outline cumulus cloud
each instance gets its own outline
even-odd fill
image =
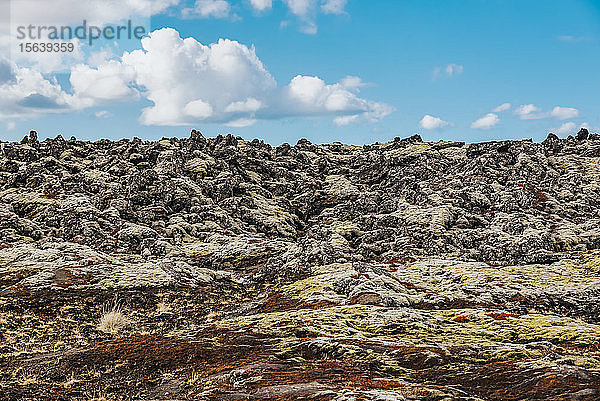
[[[449,125],[449,123],[437,117],[436,117],[429,115],[425,115],[421,120],[419,123],[420,127],[427,130],[434,130],[443,128]]]
[[[9,31],[19,26],[48,27],[77,26],[82,25],[85,19],[87,27],[94,26],[100,27],[110,24],[120,24],[124,21],[131,20],[134,26],[140,25],[150,30],[150,17],[164,12],[170,7],[178,5],[181,0],[53,0],[50,7],[48,0],[19,0],[10,2],[8,9],[10,9],[10,23],[0,25],[0,51],[6,55],[10,51],[12,61],[23,67],[33,68],[43,73],[49,73],[59,71],[68,71],[72,66],[84,61],[87,52],[85,43],[75,38],[68,41],[74,45],[74,52],[22,52],[19,46],[23,41],[14,40],[14,33]],[[49,31],[34,32],[32,37],[26,40],[31,43],[46,43]],[[38,37],[39,32],[42,37]]]
[[[126,66],[115,60],[110,60],[95,68],[82,64],[76,66],[71,69],[70,81],[74,95],[80,103],[80,106],[87,107],[96,105],[100,103],[134,99],[138,97],[138,91],[130,86],[135,77],[135,71],[131,66]]]
[[[567,122],[562,124],[559,128],[557,128],[554,130],[556,134],[561,135],[567,135],[572,133],[577,129],[577,125],[573,122]]]
[[[324,14],[344,14],[347,0],[321,0],[319,5],[319,0],[282,0],[283,4],[287,7],[290,13],[297,17],[300,25],[300,31],[307,34],[317,34],[318,27],[315,21],[316,17],[320,12]],[[256,10],[261,11],[265,8],[262,0],[251,0],[251,4]],[[281,27],[287,27],[288,21],[282,21]]]
[[[181,39],[177,31],[169,28],[151,32],[150,36],[142,39],[142,49],[123,54],[122,65],[134,69],[136,76],[136,84],[144,88],[144,96],[153,102],[153,106],[143,109],[141,122],[148,125],[185,125],[208,119],[224,122],[228,120],[236,106],[231,103],[243,102],[250,98],[257,99],[267,98],[270,92],[276,88],[276,82],[256,55],[254,50],[234,41],[223,39],[206,47],[192,38]]]
[[[573,108],[556,106],[553,109],[550,113],[551,116],[559,120],[564,120],[574,118],[579,116],[579,112],[577,109]]]
[[[497,113],[498,113],[509,110],[511,108],[511,104],[509,103],[504,103],[500,105],[492,110],[492,112]]]
[[[188,17],[194,16],[198,16],[202,18],[207,18],[211,17],[216,18],[228,18],[231,8],[230,4],[225,0],[196,0],[193,8],[187,8],[182,11],[183,16]]]
[[[72,68],[69,78],[71,93],[66,93],[56,80],[48,80],[40,73],[27,68],[20,68],[15,75],[7,65],[0,69],[0,119],[13,119],[24,115],[33,116],[56,112],[64,112],[144,98],[152,103],[141,111],[140,120],[141,124],[174,126],[195,124],[199,122],[220,123],[235,127],[248,126],[260,120],[294,117],[323,116],[332,118],[337,126],[363,121],[378,121],[395,110],[389,105],[364,99],[358,95],[365,83],[357,77],[347,76],[339,82],[330,84],[316,76],[297,75],[287,85],[279,86],[255,53],[255,49],[231,40],[223,39],[206,46],[193,38],[182,39],[175,29],[165,28],[153,32],[141,40],[141,49],[125,53],[119,58],[101,61],[97,66],[78,64]]]
[[[315,4],[315,0],[283,0],[288,7],[290,12],[298,16],[303,17],[307,16],[310,11],[314,8]]]
[[[371,102],[361,98],[357,97],[355,93],[349,91],[340,84],[327,85],[323,80],[315,76],[306,76],[298,75],[292,79],[288,86],[284,90],[283,103],[290,112],[311,115],[329,114],[336,113],[359,117],[361,115],[371,120],[377,120],[389,114],[393,109],[389,106],[381,103]],[[348,119],[337,119],[338,123],[341,121],[347,121]]]
[[[585,122],[581,124],[581,128],[584,128],[591,132],[597,133],[600,132],[600,127],[590,125],[589,123]]]
[[[542,110],[533,104],[525,104],[527,105],[522,105],[516,108],[514,112],[519,118],[523,120],[534,119],[544,118],[545,117],[536,113]]]
[[[491,113],[488,114],[480,118],[471,124],[471,128],[478,129],[489,129],[498,124],[500,120],[497,114]]]
[[[250,0],[252,7],[258,11],[263,11],[267,9],[271,9],[272,7],[272,0]]]
[[[76,0],[52,0],[52,7],[48,7],[48,0],[20,0],[11,2],[11,23],[15,25],[55,25],[60,26],[64,25],[79,24],[85,19],[89,25],[101,26],[110,23],[114,23],[129,19],[134,19],[147,18],[165,11],[170,7],[179,4],[181,0],[88,0],[84,1]]]
[[[225,109],[226,112],[237,112],[246,113],[255,112],[259,110],[262,106],[262,102],[253,98],[249,98],[244,101],[238,101],[230,103]]]
[[[62,112],[71,110],[76,107],[76,102],[73,96],[65,92],[58,83],[56,79],[47,79],[39,72],[29,68],[12,66],[6,60],[0,60],[0,70],[4,71],[0,86],[0,119],[6,120],[26,117],[33,118],[41,116],[45,114]]]
[[[224,39],[209,45],[204,45],[192,38],[182,39],[176,30],[166,28],[153,32],[142,40],[142,49],[124,53],[121,61],[112,60],[96,68],[81,66],[73,70],[71,81],[76,98],[87,100],[86,106],[109,100],[121,100],[134,98],[140,94],[154,104],[142,111],[140,121],[147,125],[190,125],[201,121],[222,123],[237,127],[250,125],[259,120],[295,116],[331,116],[336,124],[341,125],[359,121],[376,121],[390,114],[394,109],[386,104],[367,100],[358,96],[359,88],[365,85],[358,77],[347,77],[338,83],[330,84],[315,76],[296,75],[287,86],[280,87],[256,55],[255,50],[235,41]]]
[[[541,109],[532,104],[528,104],[526,105],[522,105],[515,109],[514,113],[519,116],[519,118],[523,120],[540,119],[551,118],[551,117],[555,118],[559,120],[564,120],[572,118],[579,116],[579,110],[574,108],[557,106],[550,111],[546,112],[541,112]]]

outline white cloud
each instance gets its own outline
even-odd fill
[[[368,86],[369,84],[362,81],[361,78],[354,76],[346,76],[340,81],[340,85],[345,88],[351,91],[354,91],[359,92],[360,88]]]
[[[238,119],[235,119],[224,124],[229,127],[240,128],[247,127],[252,125],[256,123],[258,120],[250,118],[242,118]]]
[[[106,110],[101,110],[96,112],[95,111],[94,116],[97,118],[107,118],[113,115],[108,111]]]
[[[283,0],[288,7],[291,13],[298,16],[302,17],[306,17],[314,8],[315,4],[315,0]]]
[[[361,121],[376,121],[390,114],[394,109],[387,104],[369,101],[357,96],[357,91],[364,84],[358,77],[347,77],[339,83],[327,84],[318,77],[298,75],[286,86],[280,88],[255,53],[254,48],[249,48],[235,41],[223,39],[207,46],[191,38],[182,39],[176,30],[165,28],[151,33],[149,37],[142,39],[142,49],[123,54],[119,69],[115,67],[115,74],[123,85],[132,79],[142,95],[154,103],[143,110],[139,121],[147,125],[187,125],[200,121],[223,123],[238,127],[249,125],[260,119],[273,119],[290,116],[332,116],[338,122]],[[116,87],[110,93],[132,96],[115,82],[110,85]],[[100,76],[102,71],[115,66],[110,62],[93,70]],[[93,97],[89,92],[78,89],[75,94],[79,97]],[[82,84],[75,84],[74,88],[81,88]]]
[[[52,7],[48,6],[48,0],[19,0],[11,2],[11,24],[16,25],[69,25],[75,23],[82,23],[85,18],[88,25],[96,25],[101,26],[108,23],[114,23],[136,17],[148,17],[164,12],[167,8],[178,4],[181,0],[88,0],[84,1],[78,0],[52,0]]]
[[[110,60],[101,65],[96,68],[92,68],[87,65],[80,64],[71,69],[70,82],[75,96],[83,107],[89,107],[104,102],[134,99],[138,97],[138,92],[129,85],[135,79],[135,71],[132,67],[124,65],[116,60]]]
[[[16,123],[11,121],[6,124],[6,129],[9,131],[11,131],[15,129],[16,127]]]
[[[225,0],[196,0],[193,8],[187,8],[182,11],[183,17],[188,17],[196,15],[202,18],[207,18],[211,17],[218,18],[228,18],[231,8],[230,4]]]
[[[123,55],[123,64],[132,67],[136,72],[136,83],[145,88],[144,96],[153,102],[154,105],[143,110],[141,122],[148,125],[186,125],[210,117],[218,121],[227,121],[229,116],[225,109],[234,102],[242,102],[249,98],[260,99],[267,97],[276,87],[276,82],[257,57],[253,48],[249,48],[235,41],[223,39],[206,47],[193,38],[181,39],[178,32],[168,27],[151,33],[149,37],[142,39],[143,50],[137,50]],[[184,111],[188,103],[197,101],[200,94],[201,101],[210,105],[213,111],[209,115],[207,107],[200,107],[201,103],[193,103]]]
[[[256,112],[262,107],[262,103],[258,100],[253,98],[249,98],[244,101],[233,102],[226,107],[224,111],[233,113],[238,112]]]
[[[311,21],[306,21],[300,26],[300,31],[306,34],[313,35],[315,35],[318,31],[318,27],[315,22]]]
[[[381,103],[373,102],[357,97],[355,93],[349,91],[340,84],[327,85],[324,81],[317,77],[297,75],[284,90],[284,107],[289,110],[285,113],[313,115],[330,114],[340,113],[347,118],[337,119],[337,123],[342,122],[356,121],[362,118],[372,121],[376,121],[388,115],[394,110],[391,106]],[[353,120],[348,116],[356,116]]]
[[[327,0],[321,5],[321,9],[324,13],[329,14],[342,14],[346,11],[344,10],[347,2],[347,0]]]
[[[304,33],[313,35],[318,32],[318,27],[315,21],[316,17],[320,12],[324,14],[344,14],[347,0],[320,0],[320,7],[318,7],[319,0],[280,0],[286,6],[290,13],[294,15],[298,18],[300,31]],[[250,4],[254,10],[261,12],[272,8],[273,0],[250,0]],[[284,28],[289,24],[289,21],[282,21],[279,27]]]
[[[251,2],[252,7],[258,11],[263,11],[267,9],[271,9],[272,7],[272,0],[250,0]]]
[[[199,99],[188,102],[183,109],[185,114],[195,119],[200,120],[204,120],[212,116],[214,112],[212,105],[200,99]]]
[[[582,36],[566,35],[562,35],[557,37],[558,40],[566,42],[571,42],[575,43],[589,40],[590,38]]]
[[[419,124],[423,129],[430,130],[440,129],[445,127],[449,125],[449,123],[437,117],[436,117],[429,115],[425,115],[419,123]]]
[[[40,72],[24,67],[18,67],[0,59],[0,69],[4,75],[0,81],[0,119],[7,120],[22,118],[35,118],[46,114],[72,111],[77,103],[73,96],[63,90],[55,78],[47,79]]]
[[[24,41],[15,40],[18,26],[33,27],[32,36],[27,38],[27,43],[48,43],[49,29],[43,30],[48,27],[80,26],[85,22],[87,27],[93,26],[102,27],[109,24],[120,25],[125,21],[130,20],[134,26],[143,26],[146,30],[150,30],[150,17],[164,12],[170,7],[177,5],[181,0],[53,0],[50,7],[48,0],[17,0],[13,1],[3,0],[10,12],[6,19],[9,23],[0,24],[0,52],[6,55],[10,51],[12,61],[23,67],[32,68],[43,73],[49,73],[59,71],[67,71],[74,65],[84,62],[85,56],[90,49],[85,40],[72,39],[68,41],[73,44],[73,52],[22,52],[20,46]],[[42,28],[39,33],[35,28]],[[8,39],[5,44],[4,36]]]
[[[451,77],[454,75],[459,75],[463,73],[464,68],[462,65],[452,64],[448,64],[446,68],[446,72],[449,77]]]
[[[76,38],[66,41],[61,41],[61,43],[72,44],[73,48],[73,52],[20,52],[19,45],[23,42],[16,40],[11,41],[6,49],[2,48],[2,52],[11,56],[11,61],[21,67],[31,68],[42,73],[50,73],[58,71],[68,71],[71,67],[84,61],[85,55],[82,49],[82,42]],[[39,44],[45,42],[44,39],[36,39],[29,42]]]
[[[461,65],[453,64],[449,64],[445,67],[438,67],[434,68],[433,72],[432,77],[435,80],[442,77],[442,75],[444,75],[450,78],[451,77],[462,74],[465,68]]]
[[[346,126],[353,123],[357,122],[359,119],[357,115],[351,115],[347,116],[341,116],[334,118],[334,124],[338,126]]]
[[[579,112],[577,109],[573,108],[556,106],[550,113],[551,116],[559,120],[564,120],[574,118],[579,116]]]
[[[509,110],[511,108],[511,104],[509,103],[504,103],[500,105],[492,110],[492,112],[497,113]]]
[[[514,112],[515,114],[519,116],[519,118],[523,120],[534,119],[544,118],[544,115],[534,114],[540,111],[541,109],[536,106],[532,104],[525,104],[527,105],[522,105],[516,108]]]
[[[313,35],[317,33],[318,29],[315,19],[319,11],[325,14],[344,14],[347,0],[321,0],[321,5],[318,9],[318,0],[282,0],[292,14],[299,18],[300,26],[300,30],[304,33]]]
[[[572,118],[579,116],[579,111],[575,108],[556,106],[551,111],[542,113],[540,108],[532,104],[528,104],[526,105],[522,105],[515,109],[514,113],[519,116],[520,119],[524,120],[539,119],[543,119],[552,117],[560,120],[564,120]]]
[[[500,120],[497,114],[490,113],[480,118],[471,124],[471,128],[478,129],[489,129],[498,124]]]
[[[582,125],[581,123],[581,128],[584,128],[591,132],[597,133],[600,132],[600,127],[591,126],[589,123],[585,122]]]
[[[573,122],[567,122],[563,124],[558,128],[554,130],[557,135],[567,135],[573,133],[577,129],[577,125]]]
[[[152,103],[141,111],[140,122],[146,125],[189,125],[199,122],[220,123],[236,127],[248,126],[260,120],[294,117],[322,116],[331,118],[339,125],[363,121],[378,121],[395,110],[392,106],[358,97],[359,89],[366,85],[357,77],[347,77],[336,83],[329,84],[315,76],[298,75],[286,85],[280,87],[256,55],[255,50],[235,41],[224,39],[206,46],[192,38],[182,39],[175,29],[165,28],[153,32],[141,40],[142,48],[99,63],[96,67],[80,64],[71,69],[70,81],[72,93],[66,93],[55,79],[48,80],[38,72],[25,68],[18,69],[16,75],[3,73],[11,68],[0,68],[0,76],[7,75],[4,81],[0,78],[0,119],[8,120],[25,116],[33,117],[48,113],[67,112],[84,108],[123,101],[131,101],[143,97]],[[105,117],[104,112],[96,112],[96,117]]]

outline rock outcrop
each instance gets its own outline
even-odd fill
[[[540,144],[530,140],[477,143],[423,142],[419,136],[356,147],[339,143],[316,145],[306,140],[274,147],[258,140],[248,141],[230,135],[207,139],[195,130],[187,139],[133,140],[87,142],[59,137],[39,141],[34,131],[20,143],[0,143],[0,394],[7,399],[193,399],[446,400],[595,400],[600,399],[600,137],[583,130],[564,140],[552,134]],[[101,333],[96,325],[106,306],[118,302],[130,324],[117,334]]]

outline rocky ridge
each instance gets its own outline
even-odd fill
[[[20,143],[0,142],[0,344],[0,392],[8,399],[243,399],[405,400],[594,400],[600,397],[600,137],[583,130],[564,140],[550,134],[544,142],[512,141],[479,143],[423,142],[419,136],[356,147],[339,143],[316,145],[304,140],[275,147],[229,135],[208,139],[195,130],[187,139],[133,140],[87,142],[59,137],[40,142],[33,132]],[[115,335],[98,330],[97,321],[110,301],[121,303],[130,323]]]

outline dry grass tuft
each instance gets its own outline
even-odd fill
[[[115,299],[115,301],[105,306],[97,328],[101,331],[105,333],[115,334],[127,326],[130,322],[127,316],[122,311],[121,307]]]
[[[166,314],[171,313],[171,307],[165,303],[163,302],[161,302],[157,304],[157,310],[156,310],[159,315],[162,314]]]

